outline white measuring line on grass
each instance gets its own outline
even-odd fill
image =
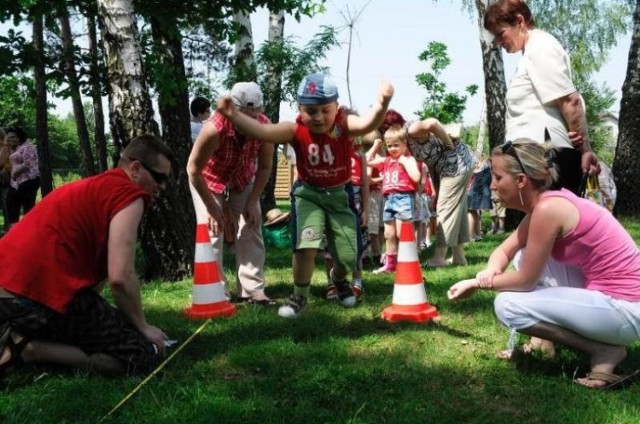
[[[102,423],[123,405],[152,378],[169,362],[187,345],[200,333],[211,320],[211,318],[209,318],[181,345],[169,356],[149,375],[141,382],[126,396],[103,417],[98,422],[98,424]]]

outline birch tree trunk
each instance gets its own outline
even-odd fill
[[[91,93],[94,115],[94,120],[95,132],[94,137],[98,161],[98,170],[101,172],[107,170],[108,166],[107,159],[107,147],[104,122],[104,113],[102,103],[102,89],[99,65],[99,57],[100,51],[97,34],[95,16],[86,14],[89,40],[90,64],[90,75]]]
[[[77,134],[82,154],[83,176],[90,176],[96,173],[86,120],[84,109],[81,97],[78,78],[75,66],[73,38],[69,18],[68,9],[62,8],[59,20],[62,38],[63,50],[63,59],[64,71],[66,75],[72,102],[73,111],[76,124]]]
[[[235,82],[244,81],[256,81],[257,75],[256,67],[254,57],[254,46],[252,36],[252,28],[249,13],[238,12],[233,15],[233,21],[240,26],[238,38],[235,44],[235,56],[233,65],[235,77]]]
[[[485,110],[489,140],[489,153],[495,147],[505,142],[506,129],[505,125],[506,113],[506,86],[504,72],[504,64],[500,48],[494,44],[492,35],[484,29],[483,21],[486,10],[495,0],[474,0],[478,14],[479,37],[482,53],[485,88],[484,96],[486,101]],[[505,224],[507,230],[515,229],[524,216],[521,212],[515,210],[507,209]]]
[[[158,134],[158,125],[153,119],[153,112],[147,84],[147,76],[143,65],[131,0],[98,0],[99,17],[102,23],[103,39],[105,44],[110,92],[110,115],[112,131],[117,132],[113,135],[125,146],[135,136],[146,133]],[[156,279],[175,280],[182,279],[191,274],[191,263],[193,256],[193,226],[186,231],[184,221],[188,219],[188,215],[184,210],[186,201],[180,199],[178,186],[186,183],[184,168],[184,152],[181,156],[179,151],[177,155],[182,157],[182,163],[178,165],[181,169],[177,170],[177,178],[169,180],[165,191],[160,201],[155,202],[144,218],[141,230],[141,240],[145,258],[144,279]]]
[[[138,37],[134,12],[131,0],[98,0],[98,14],[101,24],[107,67],[107,75],[110,98],[110,116],[112,136],[117,146],[126,146],[131,139],[139,135],[148,133],[159,134],[158,126],[153,117],[153,109],[147,83],[147,77],[144,67]]]
[[[478,13],[479,36],[482,53],[485,87],[486,110],[489,138],[490,151],[494,147],[505,142],[506,90],[503,59],[500,49],[493,42],[493,37],[489,32],[484,29],[483,20],[485,12],[489,5],[493,3],[493,0],[476,0],[475,2]]]
[[[48,134],[48,113],[47,102],[46,79],[44,59],[44,28],[43,15],[37,3],[31,10],[33,36],[33,43],[35,54],[34,76],[36,97],[36,120],[37,142],[36,146],[39,160],[39,168],[41,180],[41,195],[44,197],[53,190],[53,182],[52,173],[50,165],[50,158]]]
[[[619,123],[619,133],[615,157],[612,169],[617,189],[617,199],[614,211],[615,215],[628,216],[638,216],[640,212],[640,156],[640,1],[637,1],[633,16],[633,29],[626,76],[622,89]]]
[[[279,117],[280,105],[282,97],[282,89],[283,71],[282,66],[277,66],[270,62],[270,66],[266,70],[267,75],[264,81],[264,91],[265,113],[273,123],[279,122]],[[261,196],[261,208],[264,213],[276,207],[275,192],[279,149],[274,149],[274,153],[272,165],[272,172],[269,180]],[[282,46],[284,34],[285,13],[282,11],[270,13],[269,20],[268,42],[273,46],[277,45]]]

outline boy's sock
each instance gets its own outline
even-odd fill
[[[357,278],[353,280],[352,287],[353,292],[357,300],[360,300],[362,295],[363,289],[363,282],[361,278]]]
[[[294,296],[297,295],[307,298],[309,297],[310,289],[310,284],[308,283],[304,284],[306,285],[301,285],[298,283],[294,283]]]

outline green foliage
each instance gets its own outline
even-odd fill
[[[13,76],[0,76],[0,117],[0,126],[18,126],[22,127],[30,134],[35,134],[35,96],[33,80],[25,75],[21,74],[17,74]]]
[[[598,85],[591,81],[584,81],[579,77],[574,79],[577,88],[583,97],[586,105],[586,114],[590,143],[593,150],[599,159],[611,166],[615,153],[615,145],[618,140],[614,140],[608,128],[603,125],[602,116],[615,104],[615,94],[613,90],[605,84]]]
[[[428,44],[428,48],[419,55],[419,60],[426,62],[431,70],[427,72],[420,73],[416,76],[416,80],[419,85],[426,89],[428,93],[426,98],[423,103],[423,109],[415,113],[422,119],[430,117],[437,118],[440,122],[445,123],[457,122],[462,120],[462,116],[466,108],[467,95],[463,95],[455,92],[448,92],[446,83],[441,80],[442,72],[450,65],[451,61],[448,56],[446,44],[439,42],[433,41]],[[478,89],[477,85],[473,84],[466,87],[465,92],[469,95],[475,95]]]
[[[0,76],[0,119],[0,126],[4,127],[13,126],[19,126],[24,128],[30,138],[34,138],[36,133],[35,122],[35,97],[33,85],[33,80],[25,75],[16,76]],[[58,170],[66,170],[79,172],[82,160],[77,135],[75,119],[72,114],[63,118],[50,113],[48,119],[49,124],[50,164],[51,168]],[[89,133],[93,145],[94,130],[93,109],[90,103],[84,105],[87,115]]]
[[[256,53],[256,62],[258,69],[258,82],[264,93],[265,97],[269,96],[272,88],[269,83],[267,69],[271,69],[282,74],[283,81],[282,90],[282,100],[294,104],[296,100],[297,87],[304,76],[313,72],[327,72],[327,68],[320,65],[321,61],[326,58],[327,53],[334,47],[339,46],[336,29],[331,26],[322,26],[320,32],[316,34],[304,47],[300,47],[295,44],[294,37],[288,37],[280,41],[272,42],[264,42],[258,49]]]
[[[231,18],[234,13],[241,10],[250,13],[261,7],[265,7],[272,11],[284,11],[292,15],[298,21],[304,16],[310,17],[325,11],[324,0],[227,0],[219,3],[219,7],[212,7],[211,3],[206,1],[191,0],[182,9],[185,15],[179,17],[186,73],[191,97],[200,96],[211,99],[217,97],[220,86],[229,88],[237,81],[255,80],[255,70],[231,66],[233,50],[229,44],[236,41],[240,27],[234,24]],[[157,14],[158,10],[165,9],[164,4],[155,5],[146,1],[135,2],[146,14]],[[159,84],[163,84],[165,79],[156,81],[152,86],[157,90]],[[218,76],[222,73],[227,73],[223,79]],[[145,54],[146,60],[150,60],[150,54]],[[169,13],[175,14],[175,9]],[[144,49],[148,53],[150,49]]]
[[[630,28],[633,9],[635,4],[625,0],[606,1],[602,0],[534,0],[529,3],[535,16],[536,26],[549,32],[559,39],[570,55],[574,76],[585,79],[597,72],[606,61],[609,49],[617,44],[617,37],[626,34]]]

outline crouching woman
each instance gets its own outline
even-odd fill
[[[628,344],[640,339],[640,254],[634,241],[618,221],[605,209],[564,189],[548,190],[557,174],[544,145],[516,140],[495,148],[492,154],[492,186],[506,207],[523,211],[527,215],[516,230],[491,254],[486,268],[478,273],[475,279],[459,281],[450,288],[447,296],[453,300],[466,298],[479,289],[499,291],[494,304],[497,317],[503,324],[524,334],[560,343],[585,352],[590,356],[591,370],[585,377],[575,381],[590,388],[612,388],[623,387],[640,377],[640,370],[624,377],[614,374],[615,369],[626,357]],[[575,282],[560,281],[563,277],[558,275],[558,287],[544,287],[538,284],[545,265],[551,256],[559,262],[574,266],[582,271],[585,280],[575,288]],[[522,249],[524,253],[519,270],[505,271],[517,251]]]

